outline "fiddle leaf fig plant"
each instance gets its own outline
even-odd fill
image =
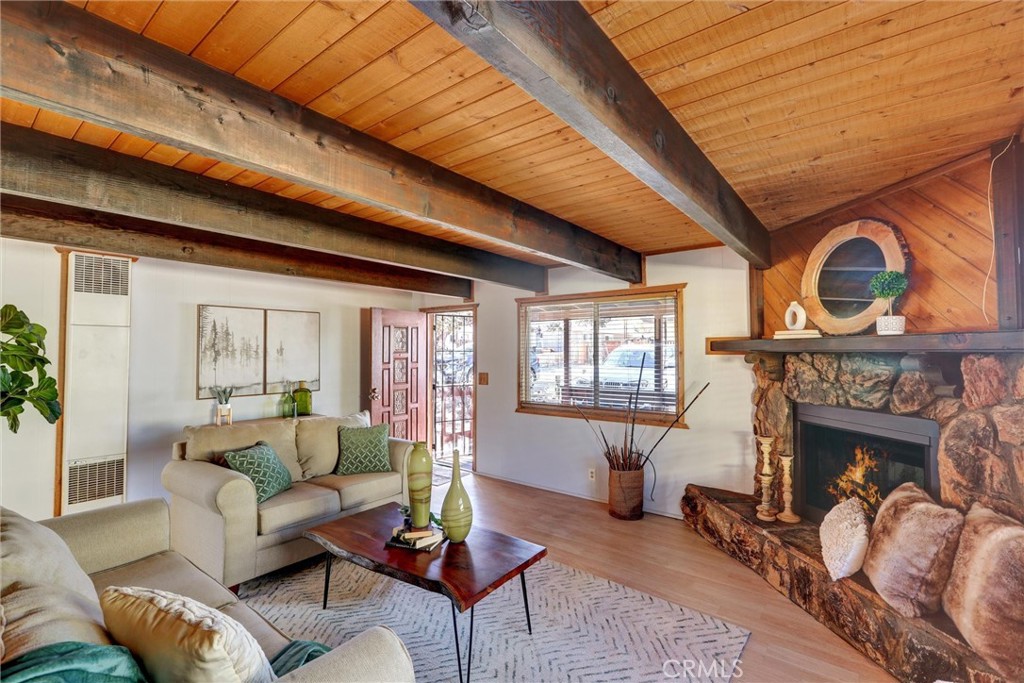
[[[892,307],[894,299],[902,295],[906,290],[908,286],[908,278],[903,272],[897,271],[883,271],[874,275],[869,282],[869,289],[874,297],[887,299],[888,303],[888,315],[892,317],[893,313]]]
[[[17,433],[20,426],[20,414],[24,412],[26,403],[32,406],[51,424],[55,423],[62,413],[55,379],[46,375],[46,367],[51,361],[44,355],[46,330],[43,326],[31,322],[26,314],[12,305],[8,304],[0,308],[0,385],[0,414],[6,419],[10,432]]]

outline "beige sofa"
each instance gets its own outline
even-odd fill
[[[3,598],[0,625],[3,665],[42,646],[69,641],[107,645],[112,643],[96,594],[108,586],[135,586],[160,589],[183,595],[215,608],[242,624],[271,660],[291,640],[225,588],[170,548],[169,509],[162,499],[129,503],[36,523],[4,509],[0,521],[0,538]],[[414,681],[413,663],[400,639],[390,630],[376,626],[278,680],[289,682]]]
[[[171,547],[228,587],[322,552],[324,548],[302,537],[302,532],[319,524],[390,502],[408,503],[406,467],[412,441],[389,439],[390,472],[339,476],[332,474],[338,460],[338,428],[369,426],[369,414],[365,412],[343,417],[274,418],[237,422],[229,426],[186,427],[185,441],[174,444],[172,459],[162,471],[162,483],[171,496]],[[257,505],[254,484],[244,475],[216,462],[226,451],[248,447],[261,440],[270,443],[292,475],[293,487]]]

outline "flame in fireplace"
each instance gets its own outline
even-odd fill
[[[867,513],[874,515],[882,499],[878,485],[866,481],[869,472],[878,472],[878,459],[884,455],[865,445],[857,445],[854,450],[854,461],[846,464],[846,470],[827,487],[827,492],[833,496],[837,503],[853,497],[859,500]]]

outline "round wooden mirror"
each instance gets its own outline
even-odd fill
[[[877,219],[860,219],[833,229],[815,246],[810,255],[802,278],[801,291],[804,306],[810,319],[824,332],[837,335],[858,333],[870,326],[878,316],[885,313],[887,305],[886,299],[877,299],[871,295],[868,284],[873,275],[885,270],[905,272],[908,260],[905,242],[896,227]]]

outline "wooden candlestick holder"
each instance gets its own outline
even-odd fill
[[[757,506],[757,518],[763,521],[774,521],[776,517],[776,511],[771,501],[772,489],[772,484],[774,477],[771,467],[770,454],[775,441],[775,437],[767,436],[756,436],[762,456],[761,483],[762,503]]]
[[[780,454],[780,460],[783,472],[783,494],[784,510],[777,515],[777,520],[787,523],[796,523],[801,521],[801,517],[795,514],[792,510],[792,502],[793,498],[792,487],[792,478],[791,473],[792,467],[793,455]]]

